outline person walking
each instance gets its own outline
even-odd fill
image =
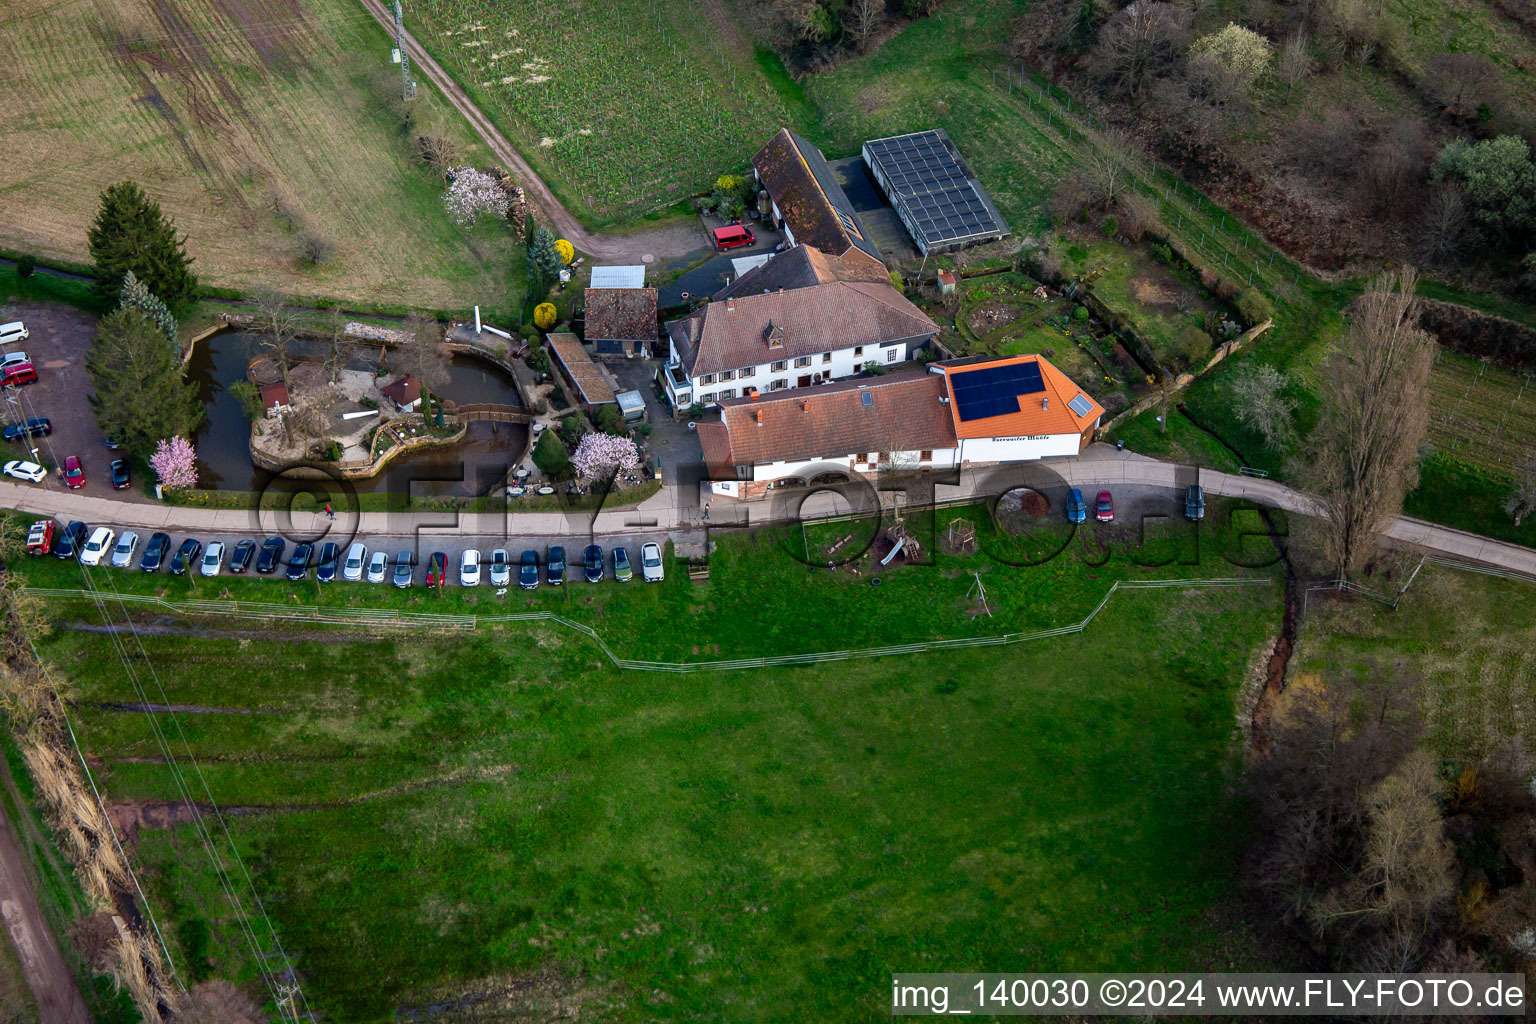
[[[325,507],[325,513],[331,521],[335,521],[335,513],[332,505],[328,503]]]
[[[710,511],[712,504],[712,499],[708,499],[703,507],[702,518],[704,520],[708,520]]]

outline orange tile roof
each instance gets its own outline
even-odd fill
[[[980,438],[1054,435],[1083,432],[1101,416],[1104,409],[1066,375],[1043,357],[1036,355],[1022,355],[945,368],[946,386],[954,414],[957,437],[963,438]],[[1030,362],[1039,363],[1044,391],[1019,397],[1019,411],[980,419],[960,420],[954,400],[954,379],[968,372]],[[1091,406],[1085,415],[1079,416],[1067,404],[1080,394]]]
[[[586,404],[593,405],[615,402],[616,398],[602,370],[591,360],[580,341],[574,334],[559,332],[547,334],[547,339],[557,361]]]

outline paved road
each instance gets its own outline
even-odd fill
[[[596,235],[586,230],[564,206],[516,149],[410,33],[405,31],[408,50],[416,66],[466,119],[498,159],[502,161],[522,184],[527,198],[554,227],[556,233],[570,241],[580,251],[602,259],[637,264],[645,256],[664,260],[700,249],[704,241],[697,230],[675,227],[644,230],[620,235]],[[394,23],[392,12],[379,0],[362,0],[363,6],[393,37]]]
[[[613,511],[472,513],[441,510],[340,514],[331,539],[439,537],[471,541],[483,547],[562,539],[569,544],[590,536],[611,542],[619,538],[635,543],[666,537],[682,542],[700,542],[705,527],[761,525],[772,520],[773,509],[762,503],[738,503],[717,497],[708,524],[701,521],[698,497],[686,486],[668,486],[636,507]],[[936,485],[935,498],[942,500],[978,494],[998,494],[1012,485],[1010,474],[1048,473],[1065,483],[1083,488],[1162,487],[1174,494],[1197,481],[1212,495],[1247,498],[1295,513],[1316,514],[1316,499],[1279,483],[1159,461],[1095,444],[1081,458],[965,471],[957,485]],[[91,524],[228,539],[277,533],[321,536],[330,525],[311,512],[297,512],[286,525],[274,513],[175,507],[151,503],[132,503],[5,480],[0,482],[0,506],[66,520],[79,519]],[[1393,538],[1420,546],[1428,552],[1536,575],[1536,550],[1401,516],[1388,531]]]

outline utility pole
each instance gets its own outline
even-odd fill
[[[410,75],[409,57],[406,47],[401,0],[395,0],[394,7],[397,50],[395,56],[396,61],[401,65],[402,77],[402,91],[403,99],[408,101],[415,98],[415,84]]]

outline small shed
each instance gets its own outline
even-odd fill
[[[554,364],[576,394],[583,411],[591,414],[598,405],[614,403],[616,399],[612,388],[600,367],[594,363],[576,336],[565,331],[548,334],[549,346],[554,358]]]
[[[632,422],[644,419],[646,410],[642,394],[634,389],[616,393],[617,404],[624,420]]]
[[[287,388],[282,380],[260,385],[259,390],[262,405],[268,416],[291,407]]]
[[[657,316],[658,294],[656,288],[588,288],[585,297],[585,337],[598,354],[649,355],[660,334]]]
[[[396,405],[401,412],[414,412],[419,408],[421,397],[421,383],[409,373],[401,378],[381,388],[381,393]]]
[[[605,288],[618,289],[641,288],[645,287],[645,265],[633,266],[594,266],[591,271],[590,288]]]

